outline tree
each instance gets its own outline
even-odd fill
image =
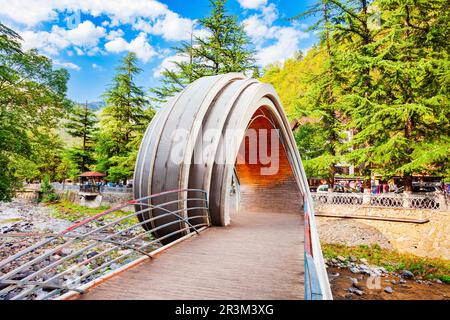
[[[80,172],[84,172],[89,170],[89,166],[95,163],[94,150],[95,136],[97,132],[97,118],[94,112],[88,108],[87,101],[84,106],[78,106],[72,109],[69,115],[67,125],[66,123],[67,132],[73,137],[81,139],[81,145],[73,147],[69,151],[70,158],[77,167]]]
[[[350,107],[349,114],[352,118],[351,126],[358,130],[351,143],[354,150],[348,155],[355,163],[367,166],[387,177],[396,175],[403,176],[406,191],[412,191],[412,174],[443,174],[448,176],[450,170],[448,160],[450,147],[449,128],[450,111],[448,90],[449,60],[449,15],[446,1],[437,0],[429,1],[406,1],[382,0],[377,2],[381,12],[383,21],[378,35],[364,42],[359,57],[347,55],[346,60],[348,65],[359,66],[355,69],[350,69],[351,73],[348,78],[353,80],[347,98]],[[370,67],[370,71],[358,72]],[[365,12],[360,12],[358,18]]]
[[[154,95],[157,102],[165,102],[167,98],[184,89],[190,83],[201,77],[233,72],[240,72],[252,74],[255,70],[255,61],[253,57],[254,52],[251,48],[251,43],[242,26],[238,24],[236,16],[228,15],[226,8],[226,0],[210,0],[212,9],[210,15],[204,18],[199,20],[199,26],[209,35],[202,37],[192,35],[192,41],[183,43],[175,49],[177,56],[182,57],[181,61],[173,61],[176,67],[174,71],[166,69],[163,73],[162,86],[151,90]]]
[[[314,123],[315,130],[309,132],[313,132],[318,136],[315,140],[323,143],[320,154],[316,157],[309,160],[305,161],[305,167],[310,167],[309,171],[317,177],[327,178],[333,189],[334,183],[334,178],[336,171],[336,166],[342,159],[340,146],[342,141],[345,137],[343,133],[343,124],[346,120],[343,116],[340,95],[341,88],[338,86],[340,74],[336,61],[337,44],[332,36],[334,30],[332,22],[338,17],[339,12],[338,8],[339,2],[335,1],[320,0],[315,2],[307,11],[295,17],[294,19],[299,19],[310,16],[319,16],[318,21],[309,28],[320,33],[320,45],[317,52],[324,57],[324,68],[320,70],[317,74],[311,74],[309,78],[312,84],[310,90],[303,95],[299,97],[297,108],[297,117],[309,117],[317,119]]]
[[[148,105],[148,101],[141,87],[135,85],[135,76],[142,71],[137,65],[137,59],[135,53],[128,53],[123,59],[121,64],[117,69],[117,73],[109,90],[104,94],[106,106],[102,111],[100,119],[100,130],[96,148],[97,152],[97,170],[104,172],[108,172],[109,179],[115,181],[125,180],[131,177],[134,169],[134,163],[132,159],[139,146],[143,133],[155,113]]]
[[[0,163],[3,169],[0,173],[0,200],[7,200],[11,198],[15,189],[21,185],[20,172],[26,172],[30,173],[34,170],[27,170],[27,160],[33,158],[38,150],[46,150],[51,154],[52,150],[46,144],[56,132],[50,128],[57,128],[59,120],[64,114],[70,103],[66,98],[67,83],[69,76],[67,71],[63,69],[53,69],[52,61],[46,57],[39,55],[35,49],[26,52],[22,50],[19,42],[20,38],[14,31],[0,24]],[[43,165],[50,162],[44,158],[36,169],[42,175],[47,170],[53,170],[48,166]]]

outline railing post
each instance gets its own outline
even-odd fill
[[[411,191],[406,191],[406,189],[403,193],[402,197],[403,203],[403,208],[412,208],[412,201],[411,197],[412,193]]]
[[[370,205],[371,195],[371,190],[366,188],[365,190],[364,188],[363,196],[363,200],[362,204],[365,206],[366,206]]]
[[[437,197],[437,201],[439,205],[439,210],[443,211],[447,210],[447,204],[446,197],[444,193],[439,193]]]

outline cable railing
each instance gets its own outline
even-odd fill
[[[44,234],[44,239],[16,253],[0,262],[0,300],[44,300],[57,298],[69,292],[83,293],[83,287],[95,280],[129,264],[145,256],[152,257],[152,253],[186,234],[199,232],[210,225],[210,219],[207,192],[197,189],[180,189],[157,194],[130,201],[83,220],[56,234]],[[132,213],[122,210],[132,205],[138,210]],[[5,234],[0,237],[22,236]],[[159,213],[154,215],[149,214],[154,210]],[[164,203],[159,203],[158,199],[164,199]],[[174,205],[180,209],[174,211]]]

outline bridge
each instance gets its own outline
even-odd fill
[[[315,224],[311,195],[296,144],[277,94],[270,85],[233,73],[199,79],[173,98],[158,112],[146,131],[137,157],[134,180],[134,200],[82,221],[56,235],[50,235],[34,245],[0,262],[0,297],[11,299],[212,299],[332,299]],[[134,212],[125,214],[121,211],[128,206],[134,206]]]

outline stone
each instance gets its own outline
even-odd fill
[[[359,261],[365,265],[368,265],[368,263],[367,259],[363,258],[360,258]]]
[[[391,280],[391,283],[395,285],[396,283],[397,285],[397,281],[395,280]]]
[[[63,248],[62,250],[61,248],[60,254],[63,256],[67,256],[71,254],[72,252],[73,251],[69,248]]]
[[[338,261],[337,260],[333,258],[332,260],[331,258],[331,261],[333,265],[338,263]]]
[[[353,255],[351,256],[350,257],[351,262],[356,262],[357,260],[356,256]]]
[[[350,269],[349,267],[350,272],[354,273],[355,274],[360,273],[360,272],[359,268],[355,267],[351,267]]]
[[[357,284],[356,285],[358,284],[358,280],[355,278],[351,277],[348,279],[350,279],[353,285]]]
[[[414,278],[414,274],[411,271],[407,270],[403,270],[401,273],[401,277],[408,279],[410,279]]]
[[[365,293],[361,290],[353,287],[351,287],[347,289],[348,292],[353,293],[359,296],[361,296]]]
[[[387,293],[392,294],[393,293],[393,289],[390,287],[388,286],[384,288],[384,291]]]
[[[97,253],[99,252],[93,251],[89,252],[86,256],[89,260],[90,259],[99,254]]]
[[[340,255],[336,257],[338,258],[337,259],[342,262],[346,262],[346,258]]]
[[[110,265],[110,269],[112,270],[116,270],[115,269],[119,268],[119,264],[115,263],[113,263]]]
[[[406,280],[402,279],[400,279],[399,282],[401,284],[405,284],[408,282]]]
[[[438,284],[442,284],[442,281],[439,279],[435,279],[435,282]]]
[[[61,256],[57,254],[56,254],[50,257],[50,259],[51,262],[54,262],[62,258],[61,257]]]

